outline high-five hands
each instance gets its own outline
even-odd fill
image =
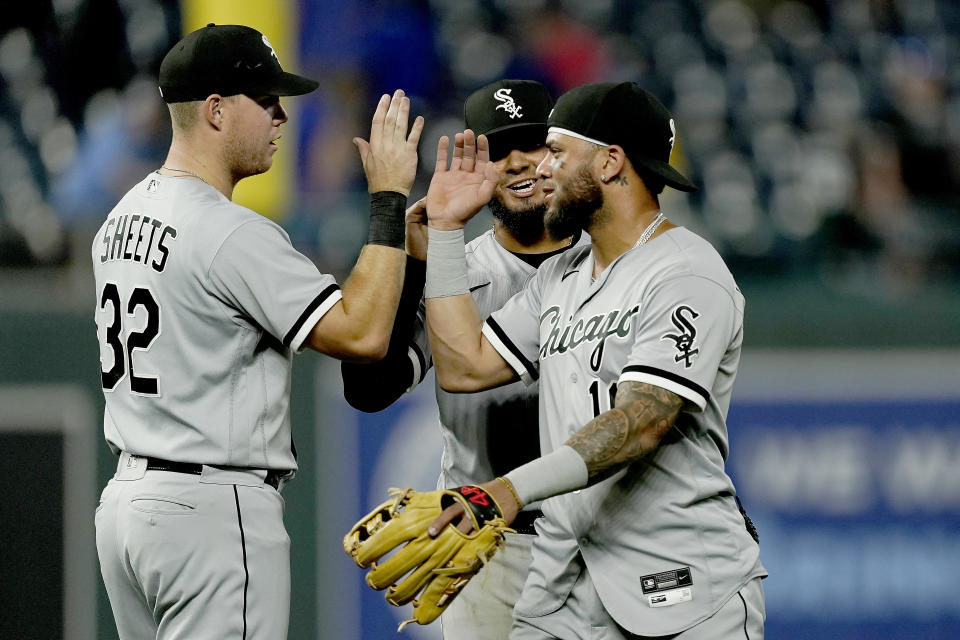
[[[408,134],[408,123],[410,107],[410,101],[399,88],[391,97],[385,94],[380,99],[372,120],[369,141],[357,137],[352,140],[358,148],[367,179],[369,192],[392,191],[408,196],[416,175],[417,163],[417,148],[424,124],[423,116],[417,116]]]
[[[493,195],[500,175],[489,158],[489,145],[484,134],[475,139],[473,130],[468,129],[455,135],[452,160],[448,169],[449,138],[445,135],[439,140],[435,171],[427,193],[427,211],[429,226],[439,230],[453,230],[463,228],[468,220],[487,204]]]

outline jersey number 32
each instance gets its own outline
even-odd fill
[[[104,313],[110,305],[111,313],[106,319],[105,336],[105,346],[113,352],[113,366],[107,371],[101,370],[102,389],[112,391],[129,371],[131,391],[138,394],[151,395],[158,395],[158,380],[154,377],[137,376],[134,372],[134,350],[148,350],[160,331],[160,308],[149,289],[142,287],[134,288],[124,309],[119,290],[115,283],[107,283],[104,287],[99,299],[99,309]],[[138,331],[124,331],[124,319],[129,318],[126,323],[132,323],[139,308],[143,308],[146,313],[146,325]]]

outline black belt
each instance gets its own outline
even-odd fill
[[[197,475],[202,475],[203,464],[187,463],[170,461],[151,457],[147,457],[147,470],[155,470]],[[270,486],[279,491],[281,480],[288,472],[287,471],[267,470],[267,474],[264,480],[265,484]],[[263,469],[208,465],[223,470],[254,471],[262,471]]]
[[[520,511],[510,527],[520,534],[535,535],[537,534],[534,524],[535,520],[545,516],[541,510],[538,509],[534,510]]]

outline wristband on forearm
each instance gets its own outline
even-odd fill
[[[587,466],[581,455],[568,445],[563,445],[553,452],[525,464],[507,473],[504,477],[510,481],[522,505],[586,487],[589,479]]]
[[[391,191],[382,191],[371,194],[370,211],[370,219],[367,244],[382,245],[395,248],[404,249],[405,245],[405,212],[407,197],[400,193]]]
[[[428,240],[426,274],[426,280],[424,294],[424,298],[439,298],[469,293],[464,243],[464,230],[443,231],[428,228]]]

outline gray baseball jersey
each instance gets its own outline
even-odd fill
[[[292,353],[302,349],[306,338],[318,320],[342,297],[333,276],[321,274],[309,259],[295,250],[283,229],[263,216],[231,202],[213,187],[193,179],[167,177],[154,172],[128,192],[109,215],[94,239],[92,250],[97,299],[96,318],[101,358],[102,382],[105,398],[104,434],[113,449],[180,462],[274,469],[296,469],[289,415]]]
[[[581,553],[604,605],[617,622],[633,633],[648,636],[675,634],[707,618],[753,577],[767,575],[758,558],[758,546],[747,532],[734,499],[735,488],[723,469],[729,446],[725,419],[741,351],[744,300],[725,264],[710,244],[684,228],[675,228],[617,258],[593,283],[593,255],[589,248],[576,248],[546,262],[525,288],[485,322],[483,333],[525,382],[540,381],[540,426],[544,452],[554,450],[601,412],[610,409],[619,381],[643,381],[675,392],[687,401],[674,427],[651,456],[586,489],[545,500],[543,509],[547,517],[534,544],[531,572],[517,611],[554,610],[562,605],[578,574],[570,569],[577,552]]]
[[[443,441],[440,488],[449,488],[488,480],[539,456],[538,397],[538,384],[525,385],[520,381],[497,388],[469,394],[449,393],[437,386],[436,391]],[[536,268],[502,247],[490,229],[471,241],[466,248],[469,287],[482,317],[486,317],[519,291],[536,272]],[[418,384],[433,363],[425,322],[425,311],[422,305],[415,325],[410,352]]]

